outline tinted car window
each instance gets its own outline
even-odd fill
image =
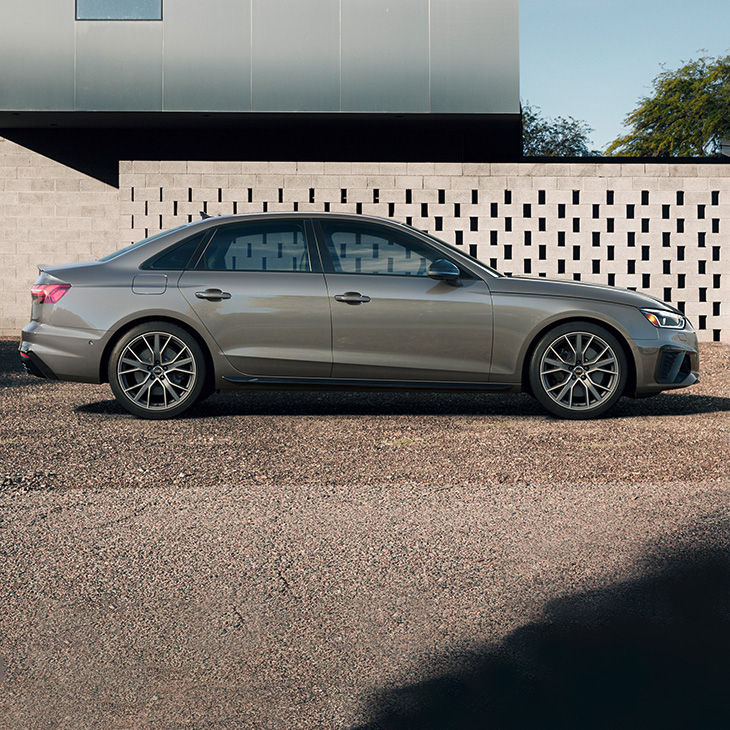
[[[176,244],[155,257],[146,262],[142,266],[143,269],[163,270],[184,270],[199,245],[207,233],[207,231],[203,231]]]
[[[442,254],[404,232],[384,227],[363,225],[358,223],[322,221],[321,225],[325,235],[325,240],[335,272],[344,273],[426,277],[428,268],[432,261],[444,258]]]
[[[260,271],[307,272],[311,270],[303,223],[291,221],[266,223],[256,222],[224,226],[216,230],[197,267],[199,269],[231,271]]]

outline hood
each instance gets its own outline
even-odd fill
[[[507,293],[597,300],[627,305],[637,307],[651,307],[657,309],[663,309],[679,313],[675,307],[649,295],[628,289],[571,280],[549,279],[537,277],[502,277],[497,279],[490,280],[490,287],[496,291]]]

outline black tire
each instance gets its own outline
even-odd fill
[[[115,398],[124,409],[138,417],[148,419],[167,419],[180,415],[197,402],[204,391],[206,380],[206,368],[204,355],[196,339],[183,328],[165,321],[151,321],[136,326],[122,336],[111,351],[108,367],[108,379]]]
[[[529,377],[532,393],[545,409],[554,415],[567,419],[589,419],[605,414],[613,407],[623,394],[628,379],[629,364],[621,343],[606,329],[591,322],[577,321],[557,326],[546,333],[539,341],[533,352],[529,366]]]

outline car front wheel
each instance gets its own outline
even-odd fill
[[[613,407],[624,392],[628,374],[628,362],[622,346],[614,336],[604,328],[590,322],[574,322],[556,327],[545,334],[537,344],[530,363],[529,374],[532,393],[547,410],[560,417],[571,419],[587,419],[601,415]]]
[[[178,416],[194,404],[202,393],[205,382],[205,361],[200,347],[194,337],[182,328],[167,322],[149,322],[134,327],[117,342],[112,351],[108,367],[108,379],[113,392],[120,405],[135,416],[150,419],[163,419]]]

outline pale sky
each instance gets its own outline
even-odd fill
[[[682,62],[703,55],[717,56],[730,54],[730,0],[520,0],[520,35],[521,99],[541,108],[546,116],[571,116],[588,122],[595,130],[592,135],[594,147],[601,150],[622,132],[622,120],[650,90],[652,79],[660,72],[663,62],[669,68],[678,68]]]

